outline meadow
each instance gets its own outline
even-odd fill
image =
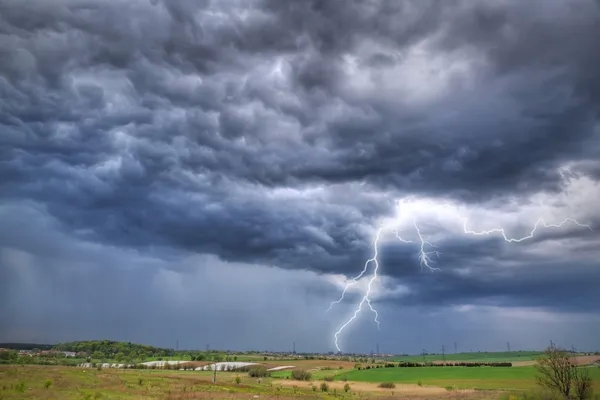
[[[334,360],[261,360],[257,358],[251,361],[264,363],[269,366],[280,365],[293,366],[311,373],[311,381],[299,381],[291,379],[291,370],[276,371],[260,382],[243,372],[217,371],[217,384],[212,383],[213,371],[185,371],[161,369],[106,369],[40,365],[0,365],[0,400],[48,399],[162,399],[173,400],[196,399],[290,399],[294,398],[313,399],[385,399],[389,398],[440,399],[518,399],[537,391],[535,367],[531,366],[495,367],[443,367],[439,366],[376,368],[371,364],[369,369],[355,369],[356,363],[352,361]],[[594,382],[595,393],[600,394],[600,366],[587,367]],[[394,387],[382,388],[379,384],[393,381]],[[490,361],[473,357],[465,360]],[[322,391],[322,385],[326,385],[326,391]]]
[[[401,394],[403,398],[434,399],[465,399],[469,400],[498,399],[500,392],[450,391],[442,388],[422,387],[415,385],[403,385],[390,389],[379,388],[376,383],[348,382],[324,382],[318,381],[304,382],[266,378],[259,384],[255,378],[233,372],[219,372],[216,385],[211,382],[212,372],[198,371],[87,369],[59,366],[27,366],[0,366],[0,399],[5,400],[37,399],[44,400],[93,400],[128,399],[143,400],[157,399],[176,400],[207,399],[298,399],[375,399],[379,400],[396,398]],[[322,384],[327,385],[328,391],[322,391]],[[343,390],[347,384],[349,391]]]

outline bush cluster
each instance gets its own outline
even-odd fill
[[[309,381],[311,378],[311,373],[302,369],[295,369],[297,370],[292,370],[291,375],[292,379],[304,381]]]
[[[248,370],[248,375],[251,377],[258,378],[267,377],[271,374],[267,370],[265,366],[260,365],[258,366],[251,366]]]

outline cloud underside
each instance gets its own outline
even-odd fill
[[[0,250],[0,286],[43,285],[43,277],[69,276],[71,284],[101,285],[90,265],[105,264],[112,277],[122,276],[124,287],[135,287],[135,279],[148,284],[161,270],[183,277],[201,266],[181,260],[197,257],[232,266],[231,271],[257,271],[254,280],[266,279],[271,267],[299,282],[297,302],[332,301],[339,295],[341,276],[354,277],[372,253],[372,235],[382,221],[392,221],[413,244],[397,242],[391,230],[382,245],[380,294],[377,301],[391,311],[479,304],[484,307],[526,308],[571,315],[597,312],[598,253],[600,152],[598,50],[600,46],[600,12],[597,1],[462,2],[410,1],[130,1],[66,0],[22,2],[0,1],[0,145]],[[593,231],[571,224],[555,229],[540,229],[539,236],[519,244],[503,242],[501,235],[476,236],[464,234],[462,218],[467,218],[475,231],[504,227],[513,236],[527,236],[538,218],[555,224],[567,216],[597,228]],[[439,272],[430,273],[420,268],[412,216],[441,256],[435,259]],[[0,294],[12,316],[19,304],[15,290]],[[137,267],[130,271],[119,252],[135,253]],[[450,204],[451,212],[431,212],[439,204]],[[409,197],[405,209],[397,209],[397,199]],[[30,277],[19,269],[26,258]],[[71,250],[83,243],[86,251]],[[358,300],[355,290],[347,300]],[[71,303],[67,297],[55,304]]]

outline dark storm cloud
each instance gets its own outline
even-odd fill
[[[530,264],[528,270],[510,274],[495,270],[489,266],[469,275],[452,274],[449,267],[437,273],[423,276],[405,278],[403,282],[414,290],[411,294],[399,299],[393,300],[394,304],[407,306],[426,305],[437,307],[462,304],[495,305],[512,308],[526,307],[556,310],[560,312],[584,312],[597,313],[600,300],[596,286],[600,276],[595,263],[575,264],[571,263],[567,265],[563,261],[556,263]]]
[[[600,74],[597,67],[600,50],[600,11],[596,1],[473,2],[442,1],[126,1],[68,0],[19,2],[0,0],[0,199],[4,202],[30,201],[60,221],[59,230],[107,245],[153,252],[159,257],[178,252],[211,253],[226,260],[349,274],[369,255],[369,227],[379,217],[392,215],[394,197],[415,194],[457,199],[470,204],[501,204],[512,197],[522,202],[529,193],[564,190],[565,182],[557,167],[572,163],[574,173],[598,181]],[[523,250],[508,258],[503,244],[493,239],[478,247],[462,240],[442,242],[445,273],[425,279],[434,283],[423,286],[413,247],[402,247],[386,256],[386,273],[405,280],[419,290],[400,303],[438,305],[447,300],[473,301],[491,296],[501,303],[549,304],[561,308],[542,287],[559,281],[560,262],[549,264],[557,280],[539,284],[526,272],[511,271],[509,278],[487,283],[483,265],[521,260],[535,264]],[[3,237],[9,247],[19,248],[18,237]],[[457,271],[473,263],[473,275],[458,275]],[[567,289],[562,302],[574,297],[574,289]],[[592,287],[584,285],[582,291],[592,300]],[[585,310],[583,300],[568,303]],[[579,236],[569,230],[560,239]],[[348,55],[357,56],[353,68]]]

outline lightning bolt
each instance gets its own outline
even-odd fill
[[[566,218],[558,224],[548,224],[542,219],[538,219],[530,233],[530,234],[520,238],[511,238],[507,237],[504,228],[495,228],[490,230],[477,232],[467,229],[467,220],[465,217],[463,224],[463,229],[465,234],[469,234],[478,236],[489,235],[495,233],[500,233],[505,241],[509,243],[518,243],[523,241],[529,239],[533,238],[540,224],[541,224],[546,228],[560,228],[568,222],[570,222],[581,227],[587,228],[591,231],[593,231],[590,225],[580,223],[574,219],[570,218]]]
[[[361,300],[353,314],[334,334],[334,341],[337,351],[341,352],[339,345],[339,337],[346,327],[348,327],[358,316],[362,310],[365,303],[375,315],[374,319],[379,330],[380,326],[379,315],[371,302],[372,284],[378,277],[379,262],[378,258],[379,254],[379,241],[384,231],[393,230],[397,239],[401,242],[407,244],[414,243],[410,240],[406,240],[401,237],[398,229],[391,224],[387,224],[379,228],[375,234],[375,238],[372,245],[374,249],[373,256],[366,261],[362,271],[348,282],[347,282],[339,299],[331,303],[327,311],[330,311],[334,305],[342,302],[346,294],[347,290],[366,274],[371,264],[374,265],[372,275],[368,282],[367,287]],[[482,236],[500,233],[505,241],[509,243],[518,243],[533,238],[540,225],[546,228],[560,228],[567,223],[572,223],[580,227],[587,228],[591,231],[593,231],[590,225],[580,223],[572,218],[566,218],[558,224],[548,224],[542,218],[538,219],[529,235],[524,236],[520,238],[510,238],[507,236],[504,228],[494,228],[489,230],[479,231],[474,231],[467,228],[468,218],[463,218],[463,228],[464,234],[468,234],[476,236]],[[422,270],[426,268],[431,272],[441,270],[432,266],[433,263],[432,256],[440,257],[440,251],[430,249],[438,247],[425,239],[417,223],[416,218],[412,218],[412,224],[418,240],[419,250],[417,256],[420,266]],[[399,205],[405,201],[401,200]]]
[[[369,264],[374,263],[373,274],[368,283],[366,292],[353,315],[346,323],[341,326],[334,336],[335,341],[335,345],[338,351],[341,351],[338,342],[339,336],[346,327],[355,320],[362,309],[364,303],[366,302],[375,315],[374,319],[379,329],[380,323],[378,319],[378,312],[373,307],[369,298],[371,291],[371,285],[377,278],[377,272],[379,267],[378,256],[378,247],[381,234],[384,229],[384,227],[378,229],[373,243],[374,251],[373,257],[367,260],[364,265],[362,272],[346,285],[339,300],[330,304],[329,311],[334,304],[338,304],[342,301],[349,286],[356,283],[367,271]]]

